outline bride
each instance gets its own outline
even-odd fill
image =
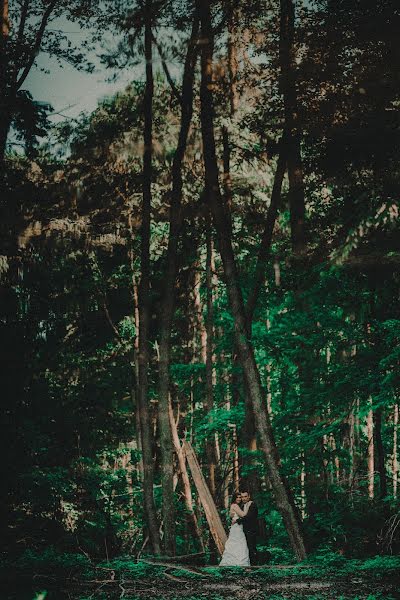
[[[248,548],[245,535],[243,531],[243,526],[236,521],[247,514],[239,507],[241,500],[241,494],[235,494],[232,499],[229,513],[232,520],[232,523],[221,561],[219,566],[249,566],[250,564]]]

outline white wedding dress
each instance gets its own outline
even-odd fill
[[[220,566],[249,566],[250,564],[248,547],[242,525],[236,522],[239,517],[235,512],[231,510],[230,514],[232,517],[232,523],[229,534],[222,557],[220,564]]]

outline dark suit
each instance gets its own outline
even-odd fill
[[[258,507],[252,500],[247,513],[243,518],[239,519],[243,526],[243,530],[246,538],[249,551],[250,565],[257,565],[257,550],[256,546],[258,530]]]

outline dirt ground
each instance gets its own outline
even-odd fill
[[[235,575],[217,580],[208,577],[196,579],[186,578],[182,575],[177,576],[171,573],[166,573],[162,580],[158,579],[150,580],[143,579],[133,580],[120,577],[116,580],[93,581],[83,585],[79,590],[62,590],[66,595],[54,595],[50,592],[45,600],[61,600],[65,598],[72,600],[149,600],[201,600],[205,599],[214,600],[292,600],[299,598],[313,600],[400,600],[400,589],[398,582],[391,580],[376,582],[357,578],[316,580],[310,579],[295,580],[291,578],[274,581],[264,581],[258,577],[247,576],[243,578]]]

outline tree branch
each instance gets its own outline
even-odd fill
[[[181,94],[175,84],[169,71],[165,58],[163,51],[154,34],[152,34],[152,38],[153,42],[157,48],[165,75],[170,86],[174,96],[178,101],[181,105],[182,99]]]
[[[267,215],[264,229],[257,259],[253,287],[246,303],[246,314],[249,328],[251,331],[251,324],[258,297],[265,278],[265,274],[267,261],[270,251],[273,231],[280,203],[282,183],[286,168],[286,136],[285,131],[280,141],[280,148],[271,197],[271,201]]]
[[[25,0],[21,9],[21,15],[20,20],[17,37],[17,45],[18,47],[21,43],[25,28],[26,21],[27,17],[30,0]]]
[[[34,63],[36,57],[40,49],[43,38],[44,33],[49,20],[51,14],[55,8],[59,0],[52,0],[44,12],[42,18],[40,25],[37,32],[35,42],[31,54],[25,67],[21,75],[17,81],[15,85],[15,92],[19,89],[24,82],[28,75]]]

